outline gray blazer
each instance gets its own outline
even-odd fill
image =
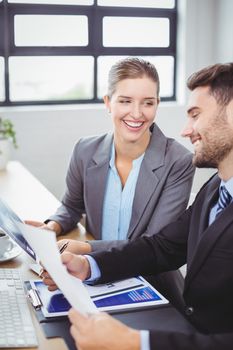
[[[177,218],[186,208],[189,198],[194,172],[194,168],[192,165],[192,154],[184,147],[173,139],[165,137],[156,124],[152,124],[152,132],[151,139],[143,160],[137,181],[131,219],[127,237],[131,240],[143,234],[150,235],[160,231],[160,229]],[[106,182],[113,139],[113,134],[106,134],[101,136],[84,138],[80,140],[75,146],[71,158],[66,178],[67,188],[61,204],[56,213],[49,218],[49,220],[54,220],[60,223],[64,232],[68,232],[76,226],[84,214],[86,214],[86,230],[91,233],[97,241],[89,242],[92,246],[93,250],[106,249],[110,246],[121,244],[121,241],[111,242],[101,240],[102,213]]]

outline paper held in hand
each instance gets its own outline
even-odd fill
[[[95,313],[99,311],[91,299],[88,293],[81,280],[69,274],[66,269],[64,265],[62,264],[56,240],[56,237],[54,232],[34,227],[21,223],[16,222],[24,237],[32,247],[40,261],[51,276],[56,284],[69,302],[71,306],[80,312],[84,314],[89,313]]]

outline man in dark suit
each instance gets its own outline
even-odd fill
[[[93,316],[84,316],[73,310],[69,314],[72,325],[71,332],[79,349],[118,349],[143,349],[158,350],[199,349],[224,350],[233,348],[233,189],[233,63],[227,64],[217,64],[203,69],[192,75],[188,81],[188,86],[191,91],[187,112],[188,116],[188,122],[182,134],[190,139],[194,147],[193,163],[198,167],[216,168],[217,172],[201,189],[194,202],[175,223],[169,224],[156,235],[149,237],[144,237],[105,252],[97,252],[87,256],[76,256],[70,253],[63,254],[62,259],[70,273],[83,279],[97,277],[100,283],[129,277],[140,274],[148,275],[170,270],[175,270],[187,262],[187,272],[183,295],[185,306],[184,311],[191,324],[195,327],[195,331],[189,331],[175,327],[173,331],[167,329],[164,323],[164,329],[148,331],[138,331],[128,327],[104,313]],[[53,289],[52,283],[45,274],[45,281]]]

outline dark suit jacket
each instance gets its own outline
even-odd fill
[[[166,323],[163,331],[150,331],[151,349],[159,350],[198,349],[224,350],[233,348],[233,214],[233,203],[229,205],[219,217],[208,227],[209,211],[217,200],[220,180],[216,174],[202,188],[192,206],[174,223],[168,225],[159,233],[150,237],[142,237],[119,248],[115,248],[110,251],[103,253],[97,252],[92,254],[96,260],[101,270],[102,277],[100,282],[104,282],[128,277],[139,274],[153,274],[178,268],[187,262],[187,272],[183,295],[185,303],[184,314],[197,329],[197,333],[188,333],[182,329],[166,332]]]

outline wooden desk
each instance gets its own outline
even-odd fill
[[[0,171],[0,197],[8,203],[8,204],[22,220],[33,220],[42,222],[55,212],[61,202],[43,185],[39,182],[37,178],[30,173],[19,161],[12,161],[8,163],[6,170]],[[80,240],[92,239],[92,235],[86,234],[84,226],[78,223],[78,230],[72,231],[70,238],[76,238],[77,234]]]
[[[16,161],[13,161],[8,163],[6,170],[0,172],[0,195],[18,215],[22,220],[29,219],[39,221],[43,221],[56,210],[60,203],[35,177],[20,163]]]
[[[0,172],[0,197],[5,200],[21,219],[29,219],[43,221],[56,210],[60,203],[29,171],[18,162],[14,161],[9,163],[6,170]],[[46,339],[33,311],[31,305],[33,320],[38,338],[39,345],[38,350],[64,350],[68,348],[62,338]],[[32,260],[27,254],[23,252],[16,258],[8,262],[0,263],[0,268],[15,268],[20,269],[23,279],[23,280],[34,279],[39,277],[31,271],[30,271],[28,267]],[[64,237],[82,240],[91,239],[91,235],[86,234],[82,225],[78,225],[80,226]],[[58,238],[65,238],[61,236]]]

